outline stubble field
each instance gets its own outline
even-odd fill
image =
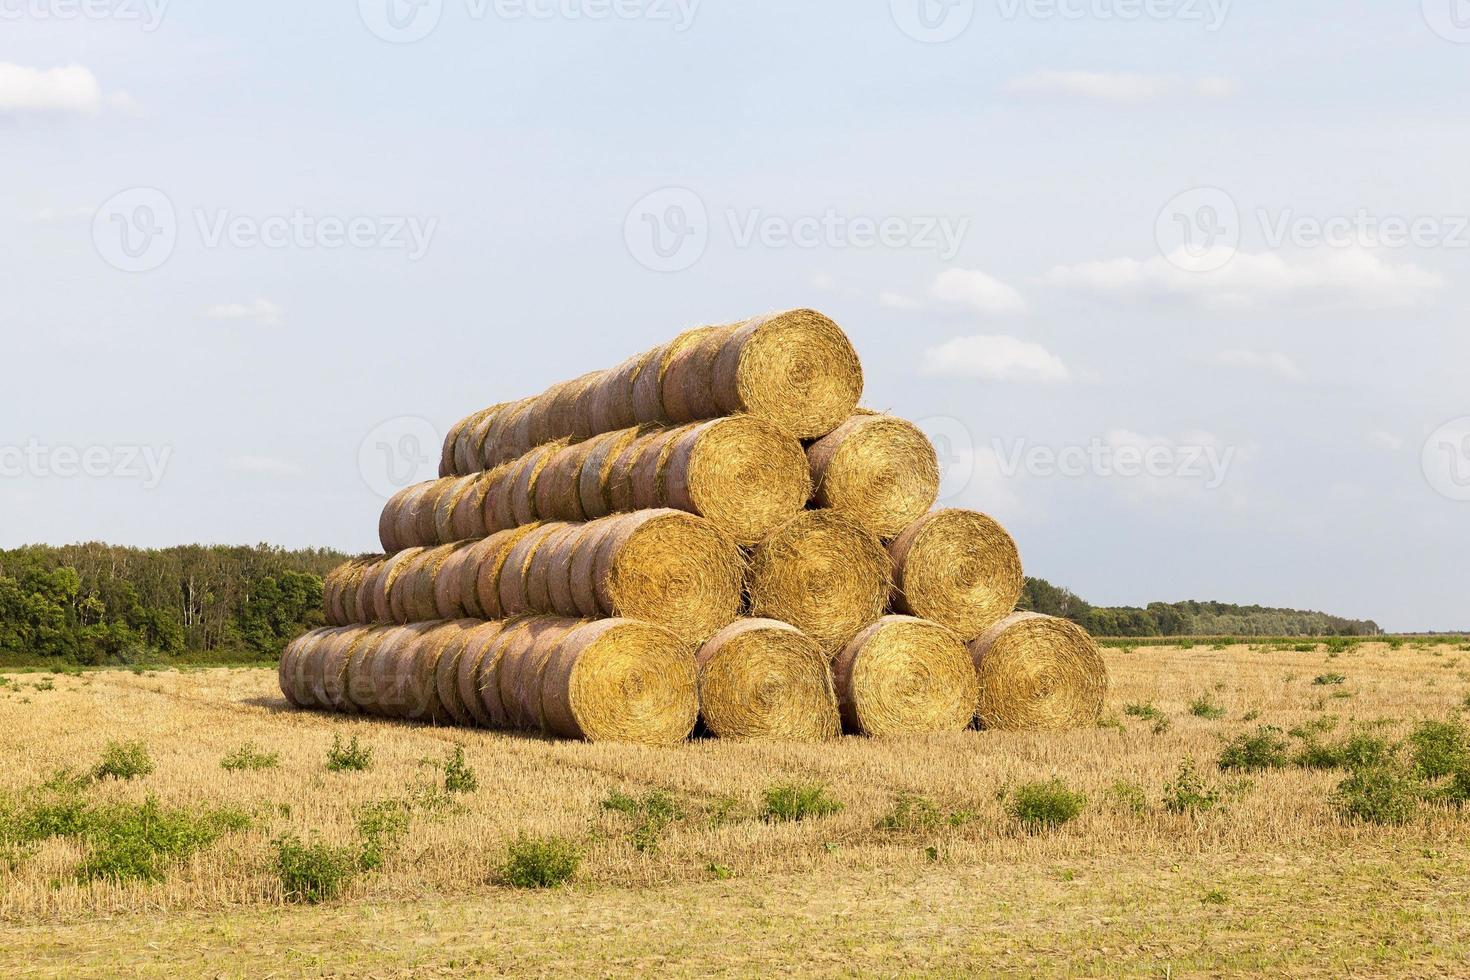
[[[0,970],[7,975],[517,974],[869,974],[1167,975],[1248,973],[1446,975],[1470,963],[1470,809],[1426,798],[1399,825],[1355,821],[1331,801],[1348,770],[1297,765],[1309,745],[1338,746],[1355,733],[1386,744],[1402,742],[1424,721],[1457,721],[1470,705],[1470,652],[1460,646],[1366,643],[1340,650],[1206,645],[1104,651],[1113,680],[1103,726],[1054,736],[981,732],[882,742],[853,737],[822,745],[753,745],[704,740],[669,749],[557,742],[481,731],[425,727],[288,710],[270,670],[10,675],[0,699],[0,935]],[[106,837],[43,824],[80,810],[211,829],[122,884],[96,856]],[[282,884],[279,840],[290,839],[356,858],[339,897],[310,905]],[[506,883],[506,849],[517,837],[561,838],[581,859],[564,887],[526,890]],[[1024,825],[1016,808],[1018,789],[1056,779],[1086,799],[1077,817],[1053,827]],[[1216,764],[1228,740],[1273,725],[1292,760],[1265,768],[1223,770]],[[153,769],[132,779],[86,779],[110,741],[142,741]],[[841,809],[799,820],[776,820],[766,793],[781,786],[822,790]],[[331,743],[355,737],[372,755],[366,770],[327,771]],[[220,761],[248,744],[268,768],[225,770]],[[476,788],[446,784],[446,769],[459,747]]]

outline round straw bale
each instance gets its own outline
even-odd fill
[[[456,473],[462,475],[468,475],[483,469],[482,463],[484,443],[492,426],[504,408],[504,404],[500,403],[485,410],[472,418],[472,422],[461,431],[455,457]]]
[[[979,717],[983,728],[1019,731],[1057,731],[1095,725],[1101,716],[1108,683],[1106,668],[1091,635],[1071,621],[1027,612],[1017,612],[997,623],[969,646],[979,675]]]
[[[418,623],[400,627],[395,639],[386,643],[374,659],[373,667],[378,709],[389,717],[416,720],[432,720],[439,711],[432,669],[426,671],[425,640],[442,627],[442,623]]]
[[[616,509],[630,511],[668,506],[663,493],[663,475],[670,454],[681,429],[675,428],[651,434],[638,441],[646,443],[632,461],[632,465],[627,474],[626,483],[620,481],[619,486],[626,488],[627,500]],[[614,502],[619,503],[615,492]]]
[[[444,631],[436,635],[440,643],[440,651],[434,668],[434,681],[438,701],[449,720],[461,725],[473,725],[477,720],[463,699],[458,684],[459,664],[474,629],[480,622],[476,620],[460,619],[446,624]]]
[[[815,503],[843,514],[884,540],[894,537],[929,511],[937,498],[940,478],[937,456],[927,437],[911,422],[891,416],[862,413],[851,418],[806,450],[815,489]]]
[[[587,519],[580,502],[579,480],[582,467],[595,443],[588,441],[564,446],[554,453],[544,467],[536,483],[533,511],[540,519],[551,520],[580,521]]]
[[[377,705],[377,696],[375,665],[378,654],[386,641],[390,641],[400,626],[373,626],[364,628],[364,635],[349,652],[346,675],[346,698],[366,714],[382,714]]]
[[[296,673],[305,687],[303,692],[315,707],[329,707],[329,701],[325,690],[324,677],[324,659],[331,642],[339,627],[328,627],[314,631],[316,635],[313,643],[305,647],[300,654],[300,660]]]
[[[327,706],[339,712],[355,713],[358,709],[350,697],[349,664],[353,651],[367,636],[369,627],[353,626],[344,629],[329,639],[322,660],[323,688]]]
[[[566,523],[547,525],[552,528],[531,558],[526,579],[526,601],[529,609],[544,612],[575,612],[575,608],[558,608],[552,601],[553,590],[559,596],[570,596],[570,585],[571,553],[570,546],[585,525]],[[553,589],[552,581],[557,580],[558,585]]]
[[[514,548],[525,537],[536,532],[542,525],[534,524],[495,533],[475,546],[475,555],[465,561],[464,570],[466,576],[463,595],[467,611],[491,619],[505,618],[505,613],[500,602],[500,585],[507,559]]]
[[[664,405],[664,383],[669,367],[679,352],[698,343],[704,335],[722,329],[714,326],[703,326],[684,331],[672,340],[649,352],[647,360],[635,378],[633,390],[633,407],[636,420],[640,422],[652,422],[665,421],[667,417]]]
[[[554,396],[545,402],[544,416],[539,426],[533,426],[531,436],[536,445],[557,440],[571,438],[579,432],[578,407],[584,395],[599,378],[602,372],[594,371],[558,385]]]
[[[469,560],[475,541],[462,541],[452,546],[452,550],[435,571],[432,584],[435,617],[442,619],[455,619],[467,616],[463,591],[465,576],[465,564]]]
[[[630,358],[604,374],[592,387],[589,395],[584,402],[587,413],[587,429],[593,433],[610,432],[634,426],[637,422],[637,415],[634,409],[633,394],[637,377],[652,352],[646,352]]]
[[[502,448],[505,436],[523,405],[522,401],[502,404],[476,428],[474,438],[478,443],[477,469],[490,469],[504,461],[501,457],[505,455]],[[515,458],[518,453],[507,458]]]
[[[536,612],[547,612],[550,610],[533,606],[530,584],[531,567],[538,550],[548,542],[553,534],[568,526],[563,523],[542,524],[529,534],[519,539],[508,553],[499,577],[499,614],[506,618]]]
[[[692,646],[705,640],[739,616],[744,560],[735,542],[705,519],[676,510],[660,509],[602,519],[614,525],[598,541],[593,567],[593,579],[601,615],[641,620],[667,627]]]
[[[601,614],[595,604],[595,590],[590,590],[594,598],[589,612],[584,612],[579,600],[575,577],[578,558],[583,551],[584,543],[595,539],[595,535],[588,532],[591,525],[585,524],[571,525],[570,533],[564,535],[558,539],[553,552],[547,556],[546,586],[547,592],[547,608],[567,616],[585,616],[595,619]]]
[[[643,431],[639,426],[600,435],[589,442],[589,449],[578,476],[578,493],[582,512],[589,521],[613,513],[609,489],[614,465],[620,454],[640,436]]]
[[[503,698],[501,692],[502,667],[506,665],[505,653],[514,645],[519,651],[523,642],[530,642],[524,637],[531,625],[543,617],[520,617],[501,622],[501,628],[486,646],[479,660],[477,674],[478,694],[482,709],[488,718],[489,727],[505,730],[515,728],[511,716],[511,707]]]
[[[421,491],[422,484],[415,484],[399,490],[389,497],[380,513],[379,524],[379,539],[385,553],[392,555],[403,546],[400,541],[398,527],[407,499]]]
[[[573,605],[578,615],[590,618],[597,618],[603,615],[596,585],[596,571],[598,558],[603,539],[614,531],[617,525],[615,521],[602,519],[583,525],[578,534],[573,550],[569,581]]]
[[[633,742],[669,746],[689,738],[697,719],[698,709],[695,662],[688,646],[670,631],[650,624],[622,619],[605,619],[577,626],[559,638],[543,671],[540,703],[545,730],[555,735],[592,741]]]
[[[461,444],[461,433],[483,414],[483,411],[460,419],[452,425],[447,434],[442,445],[440,462],[438,471],[440,477],[449,476],[461,472],[455,461],[456,454]]]
[[[446,544],[427,550],[412,569],[407,580],[402,606],[405,622],[434,620],[439,618],[436,595],[436,583],[440,576],[443,565],[459,546],[458,544]]]
[[[811,439],[826,435],[852,414],[862,393],[863,376],[860,362],[848,338],[834,322],[813,310],[798,310],[755,318],[728,330],[711,362],[707,378],[695,375],[684,386],[706,386],[713,394],[719,415],[752,414],[768,420],[798,439]],[[681,415],[671,419],[676,422],[694,420]],[[690,367],[701,367],[697,360]]]
[[[478,481],[478,473],[467,476],[452,478],[446,489],[440,492],[436,498],[434,510],[434,520],[435,526],[434,541],[439,544],[463,540],[454,530],[454,515],[464,497],[473,491]]]
[[[407,557],[397,566],[396,573],[390,576],[387,587],[388,609],[389,614],[385,621],[404,624],[415,621],[409,608],[410,597],[421,570],[432,555],[432,549],[416,547],[403,552]]]
[[[894,609],[943,624],[968,642],[1013,611],[1025,584],[1019,553],[1011,537],[995,520],[974,511],[950,509],[930,513],[909,526],[889,546],[895,570]]]
[[[729,625],[705,643],[697,655],[701,713],[707,728],[721,739],[819,741],[840,735],[840,720],[828,658],[818,644],[790,625],[767,619],[743,619]]]
[[[500,513],[510,515],[511,527],[530,523],[538,519],[535,509],[536,493],[540,476],[553,457],[565,446],[563,442],[554,442],[536,447],[513,463],[507,475],[502,481],[503,501],[500,506]]]
[[[383,556],[363,556],[352,560],[337,569],[334,584],[325,598],[327,621],[334,625],[348,625],[359,621],[355,614],[356,595],[366,574]]]
[[[528,618],[524,629],[518,630],[503,649],[499,663],[497,680],[501,702],[510,727],[522,731],[542,731],[541,687],[542,675],[558,640],[580,623],[576,620],[546,616]]]
[[[832,665],[844,727],[850,732],[879,737],[964,730],[973,720],[978,688],[975,668],[966,648],[954,634],[938,624],[911,617],[888,616],[864,630],[843,648]]]
[[[282,652],[278,666],[278,683],[282,693],[286,699],[293,707],[302,708],[310,706],[310,702],[303,694],[298,679],[299,656],[302,650],[314,641],[315,630],[297,637],[290,642]]]
[[[639,437],[626,445],[609,466],[605,488],[610,513],[627,513],[635,510],[633,478],[640,461],[646,452],[653,451],[655,465],[657,461],[657,452],[651,449],[653,441],[659,433],[653,432]]]
[[[704,516],[743,546],[753,545],[802,510],[811,495],[811,480],[800,442],[765,421],[748,416],[734,416],[697,424],[678,430],[661,467],[661,504]]]
[[[829,510],[803,511],[770,534],[755,547],[748,585],[752,615],[789,623],[817,642],[831,655],[859,631],[882,616],[891,588],[890,559],[877,538],[855,523]]]
[[[512,513],[508,489],[513,464],[501,464],[484,474],[485,483],[479,525],[487,535],[516,526]]]
[[[372,621],[371,607],[369,599],[376,578],[387,562],[387,558],[378,558],[365,565],[360,574],[347,583],[342,602],[343,611],[349,624],[366,624]]]
[[[365,612],[370,613],[365,621],[383,623],[394,622],[392,611],[391,598],[398,577],[414,559],[422,553],[425,549],[416,547],[402,550],[386,559],[377,569],[371,580],[371,590],[363,600]]]
[[[484,659],[505,625],[502,621],[488,622],[469,620],[470,625],[466,632],[463,649],[455,664],[455,679],[460,701],[477,724],[487,727],[491,726],[491,718],[480,695],[480,676]]]
[[[528,398],[517,404],[510,414],[496,444],[492,446],[486,442],[487,465],[496,465],[513,460],[523,455],[536,445],[531,438],[531,427],[536,422],[537,398]]]
[[[709,418],[723,414],[711,385],[714,361],[722,346],[734,331],[737,326],[724,326],[703,331],[691,343],[672,353],[667,364],[662,386],[664,417],[675,420],[686,421]]]
[[[455,478],[451,477],[416,485],[414,493],[405,496],[398,510],[394,533],[397,547],[403,548],[436,544],[434,520],[435,506],[439,495]]]
[[[483,537],[489,533],[485,524],[485,503],[487,494],[493,485],[494,476],[492,471],[476,473],[467,478],[471,481],[469,486],[455,501],[449,518],[450,540],[459,541]]]

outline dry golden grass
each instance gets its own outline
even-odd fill
[[[91,799],[159,799],[168,806],[236,806],[254,814],[250,830],[228,834],[151,885],[77,885],[72,873],[83,854],[71,840],[49,840],[10,870],[0,863],[1,972],[79,974],[557,973],[1122,974],[1287,972],[1296,975],[1460,973],[1470,953],[1470,814],[1429,807],[1404,828],[1343,824],[1326,802],[1341,773],[1288,769],[1239,777],[1214,768],[1222,739],[1265,723],[1288,728],[1336,714],[1339,736],[1363,724],[1400,738],[1420,719],[1453,717],[1470,691],[1470,654],[1451,647],[1397,650],[1371,643],[1341,653],[1254,651],[1248,647],[1104,651],[1113,679],[1104,718],[1122,724],[1054,735],[975,732],[882,742],[853,737],[813,746],[700,742],[668,749],[548,741],[472,730],[439,729],[285,710],[272,671],[234,670],[140,674],[112,671],[57,677],[50,691],[31,673],[0,695],[0,794],[35,786],[62,765],[89,766],[109,739],[144,739],[157,766],[150,776],[88,788]],[[457,744],[478,774],[480,787],[437,812],[420,811],[382,869],[356,878],[341,901],[318,907],[285,906],[271,863],[271,838],[286,832],[349,843],[362,805],[410,796]],[[573,837],[586,851],[578,877],[565,889],[528,894],[494,883],[504,844],[520,832]],[[1057,776],[1088,797],[1080,818],[1050,833],[1022,834],[1003,804],[1011,786]],[[646,852],[632,846],[630,819],[600,807],[610,792],[669,791],[685,809]],[[756,817],[765,788],[788,783],[823,783],[846,809],[823,819],[769,825]],[[1225,796],[1221,809],[1190,816],[1161,807],[1163,788],[1186,758]],[[901,794],[923,796],[956,821],[896,830],[879,828]],[[375,751],[371,770],[330,774],[323,765],[333,735],[357,736]],[[281,756],[276,770],[224,772],[218,760],[247,741]],[[1124,714],[1125,705],[1152,703],[1170,719],[1166,730]],[[1205,694],[1228,712],[1216,721],[1192,716],[1188,705]],[[1117,794],[1119,782],[1141,788],[1148,806],[1137,813]],[[1347,675],[1341,687],[1311,683],[1327,671]]]

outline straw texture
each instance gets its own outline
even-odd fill
[[[705,726],[717,737],[742,740],[819,741],[838,736],[841,728],[831,672],[822,647],[788,624],[766,619],[741,619],[722,630],[704,644],[697,655],[700,709]]]
[[[844,728],[850,732],[882,737],[962,730],[970,725],[975,713],[978,684],[970,654],[955,635],[938,624],[911,617],[888,616],[864,630],[843,649],[834,662],[833,670]]]
[[[894,609],[938,622],[969,642],[1015,609],[1025,583],[1018,550],[1008,533],[995,520],[974,511],[952,509],[933,512],[910,525],[888,546],[894,565]]]
[[[808,448],[807,455],[815,488],[815,504],[842,514],[884,540],[893,538],[932,507],[938,495],[940,476],[936,452],[926,436],[909,421],[886,415],[862,414],[852,417]]]
[[[1107,688],[1106,668],[1092,639],[1084,630],[1067,620],[1021,611],[1000,621],[969,646],[979,675],[978,712],[982,728],[1018,731],[1058,731],[1096,724],[1101,715]]]

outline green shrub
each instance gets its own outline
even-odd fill
[[[358,862],[360,869],[364,871],[380,870],[386,859],[388,851],[408,830],[410,819],[410,804],[396,799],[369,803],[358,811],[357,830],[361,839]]]
[[[944,814],[933,801],[925,797],[906,794],[901,794],[896,799],[893,809],[879,821],[877,829],[896,832],[922,832],[935,829],[945,822]]]
[[[1464,725],[1456,721],[1424,721],[1409,737],[1413,765],[1419,774],[1428,779],[1438,779],[1470,766],[1470,754],[1467,750],[1466,731]]]
[[[92,772],[96,779],[114,778],[124,780],[129,780],[150,774],[154,771],[154,765],[144,743],[136,741],[114,741],[107,743],[101,759]]]
[[[1347,679],[1343,674],[1332,672],[1317,675],[1313,680],[1313,685],[1318,686],[1333,686],[1345,684]]]
[[[1226,710],[1213,702],[1209,695],[1203,694],[1190,703],[1190,712],[1193,716],[1209,720],[1218,720],[1226,715]]]
[[[1008,808],[1011,815],[1018,820],[1026,831],[1033,833],[1058,827],[1077,817],[1085,809],[1086,799],[1082,793],[1070,791],[1058,777],[1049,781],[1024,784],[1016,789]]]
[[[1144,720],[1158,720],[1167,717],[1155,705],[1150,702],[1142,704],[1129,704],[1125,706],[1124,714]]]
[[[605,811],[620,813],[634,822],[629,838],[635,849],[641,852],[657,851],[660,835],[672,823],[685,817],[683,806],[667,791],[655,790],[646,794],[641,798],[636,798],[618,791],[613,791],[601,804]]]
[[[1297,766],[1309,769],[1354,769],[1390,761],[1394,749],[1387,739],[1366,733],[1357,733],[1342,741],[1334,744],[1323,744],[1310,737],[1292,760]]]
[[[1164,806],[1169,812],[1179,814],[1204,812],[1215,808],[1220,803],[1220,792],[1207,786],[1196,771],[1193,759],[1185,759],[1180,765],[1173,780],[1164,786]]]
[[[142,804],[121,804],[99,807],[89,813],[82,836],[88,845],[88,854],[77,873],[78,879],[84,881],[103,879],[122,881],[135,879],[161,881],[166,866],[210,845],[224,832],[243,829],[249,822],[246,816],[234,810],[220,810],[196,813],[183,809],[163,808],[154,797],[150,797]]]
[[[817,784],[789,784],[769,788],[765,791],[761,817],[768,822],[797,821],[834,815],[844,809],[844,804],[828,795],[825,787]]]
[[[1375,824],[1396,825],[1406,823],[1412,816],[1416,806],[1423,795],[1423,786],[1412,773],[1397,763],[1383,763],[1354,770],[1336,789],[1329,799],[1330,805],[1345,818]]]
[[[478,780],[474,769],[467,764],[463,747],[457,745],[444,765],[445,778],[444,785],[446,792],[453,794],[474,792],[478,787]]]
[[[1288,744],[1278,728],[1271,726],[1260,726],[1255,733],[1239,735],[1227,742],[1218,759],[1218,767],[1222,770],[1256,771],[1285,767],[1288,762]]]
[[[1118,806],[1135,814],[1141,814],[1147,811],[1148,805],[1146,793],[1142,787],[1126,781],[1119,781],[1114,783],[1108,794]]]
[[[304,843],[295,835],[287,835],[272,841],[275,848],[275,868],[287,902],[319,903],[337,898],[360,870],[359,857],[352,847],[335,847],[317,840]]]
[[[339,736],[335,736],[327,755],[326,768],[332,772],[355,771],[364,771],[370,768],[372,761],[372,749],[359,744],[358,737],[354,735],[348,743],[343,743]]]
[[[245,770],[256,771],[276,768],[279,764],[279,754],[274,752],[263,752],[258,750],[253,743],[247,742],[223,757],[220,762],[221,767],[228,771],[238,771]]]
[[[581,860],[580,850],[572,843],[560,837],[536,837],[521,835],[508,845],[500,871],[502,882],[516,888],[546,888],[559,886],[572,878]]]

